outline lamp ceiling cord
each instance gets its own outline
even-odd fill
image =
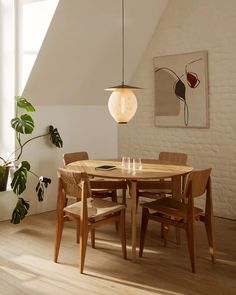
[[[124,66],[125,52],[125,48],[124,41],[125,43],[124,36],[124,0],[122,0],[122,85],[124,85],[124,81],[125,77],[124,77],[125,75],[124,70]]]

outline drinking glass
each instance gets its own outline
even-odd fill
[[[136,162],[135,158],[133,158],[132,165],[132,171],[135,172],[136,170]]]
[[[130,157],[127,157],[127,169],[130,170],[131,168],[131,164]]]
[[[138,170],[142,170],[142,161],[140,157],[138,160]]]
[[[121,165],[122,169],[126,169],[127,161],[127,157],[123,156],[122,158],[122,162]]]
[[[126,157],[124,156],[122,157],[122,161],[121,165],[122,169],[126,169],[130,170],[130,157]]]

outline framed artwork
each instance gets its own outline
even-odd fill
[[[207,51],[201,51],[189,53],[154,57],[154,70],[155,80],[154,84],[155,88],[155,125],[163,127],[174,127],[197,128],[209,128],[208,76],[207,61]]]

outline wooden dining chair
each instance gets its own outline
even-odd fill
[[[142,203],[142,217],[140,243],[139,256],[142,258],[148,222],[150,220],[156,221],[166,225],[170,225],[180,229],[184,229],[186,233],[189,253],[191,262],[192,272],[195,273],[196,248],[195,241],[195,221],[203,221],[205,225],[212,262],[215,263],[215,248],[212,223],[213,223],[212,195],[211,188],[211,168],[199,171],[193,171],[188,174],[184,188],[183,199],[180,201],[173,198],[162,198],[152,202]],[[205,211],[199,208],[194,206],[194,198],[202,196],[205,195]]]
[[[73,162],[77,161],[88,160],[89,158],[88,153],[85,151],[81,151],[77,152],[72,152],[63,154],[63,161],[64,165],[67,165]]]
[[[159,160],[161,161],[172,162],[170,163],[181,164],[179,165],[183,164],[183,165],[187,163],[187,154],[183,153],[175,152],[160,152],[159,155]]]
[[[80,224],[79,228],[80,246],[80,273],[83,273],[88,235],[91,231],[92,247],[95,248],[95,242],[94,229],[108,223],[119,223],[119,231],[122,248],[123,258],[126,259],[126,244],[125,221],[125,205],[109,201],[102,199],[92,198],[92,194],[90,186],[90,180],[87,174],[76,171],[66,170],[68,169],[58,168],[58,189],[56,234],[55,238],[54,261],[57,263],[64,224],[65,221],[73,220]],[[66,195],[70,195],[76,198],[81,198],[81,201],[71,204],[73,205],[65,206],[66,199]]]
[[[117,190],[115,189],[107,188],[96,188],[95,184],[94,186],[93,184],[92,193],[93,197],[98,198],[105,198],[110,197],[112,201],[117,202]],[[87,152],[85,151],[82,151],[78,152],[72,152],[63,154],[63,162],[65,166],[73,162],[77,161],[88,160],[89,158],[89,156]],[[102,186],[104,187],[105,185],[104,179],[100,179],[96,179],[96,183],[97,185],[99,180],[101,180],[103,182]]]

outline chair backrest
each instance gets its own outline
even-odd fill
[[[210,220],[213,216],[212,191],[211,193],[211,178],[210,176],[211,172],[211,168],[207,168],[209,169],[201,170],[197,171],[197,170],[193,171],[188,174],[185,187],[183,196],[185,201],[187,201],[187,222],[189,221],[193,223],[194,221],[194,211],[195,213],[194,204],[194,198],[202,196],[205,192],[205,210],[204,214],[207,219]]]
[[[72,162],[84,160],[88,160],[89,158],[88,153],[84,151],[79,152],[66,153],[63,155],[63,159],[64,165],[70,164]]]
[[[184,191],[184,195],[187,199],[189,196],[189,189],[191,185],[191,195],[193,198],[201,196],[207,191],[211,189],[210,186],[211,179],[210,178],[211,170],[213,169],[209,168],[208,169],[202,170],[194,170],[188,174],[185,185]]]
[[[178,164],[183,164],[183,165],[187,164],[187,154],[183,153],[171,152],[160,152],[159,155],[159,160],[163,161],[172,162]]]
[[[87,173],[76,171],[68,170],[63,168],[59,168],[57,171],[58,175],[58,198],[65,198],[66,194],[72,196],[76,198],[81,198],[81,216],[84,221],[88,219],[87,212],[87,199],[92,196],[91,191],[89,178],[87,174]]]

